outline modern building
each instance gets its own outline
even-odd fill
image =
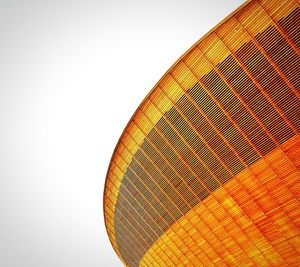
[[[104,208],[106,228],[113,247],[124,264],[130,266],[300,266],[300,51],[300,21],[299,0],[253,0],[247,2],[202,38],[175,63],[145,98],[127,125],[114,151],[107,174],[104,195]]]

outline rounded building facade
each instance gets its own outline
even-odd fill
[[[114,151],[107,174],[104,193],[104,211],[106,228],[113,247],[125,266],[300,266],[300,56],[300,21],[299,0],[253,0],[247,2],[201,39],[174,64],[145,98],[127,125]]]

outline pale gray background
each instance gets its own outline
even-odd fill
[[[0,266],[42,267],[47,266],[122,266],[110,244],[105,230],[102,209],[103,188],[106,172],[112,152],[123,129],[134,111],[147,93],[170,66],[195,42],[211,28],[243,2],[242,0],[203,0],[127,1],[123,0],[91,1],[52,0],[46,1],[0,0],[0,195]]]

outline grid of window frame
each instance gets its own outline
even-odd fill
[[[113,247],[125,265],[133,266],[159,264],[199,266],[209,262],[216,265],[226,262],[256,264],[258,259],[269,264],[277,257],[279,263],[292,264],[300,263],[299,226],[300,216],[295,210],[299,208],[300,185],[299,132],[300,128],[299,33],[299,2],[295,0],[251,0],[197,43],[170,69],[142,103],[126,128],[114,152],[107,176],[104,195],[104,211],[106,227]],[[199,238],[203,239],[203,247],[199,245]],[[247,239],[244,244],[238,238]],[[250,253],[256,253],[257,258],[252,257]]]

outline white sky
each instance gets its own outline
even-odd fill
[[[129,119],[141,101],[159,79],[176,60],[203,35],[244,1],[240,0],[162,0],[158,1],[118,0],[107,1],[95,0],[51,0],[47,1],[19,0],[0,0],[0,178],[0,266],[33,267],[56,266],[60,267],[122,266],[110,244],[105,230],[102,210],[103,188],[108,164],[117,141]]]

